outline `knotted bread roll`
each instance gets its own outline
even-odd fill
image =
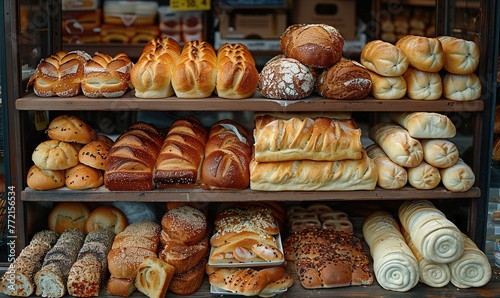
[[[401,188],[407,184],[408,178],[407,170],[403,167],[400,166],[395,163],[388,157],[380,146],[376,144],[372,144],[365,149],[369,157],[374,160],[376,166],[378,171],[378,186],[379,186],[385,189],[397,189]]]
[[[441,70],[444,65],[444,53],[442,45],[439,39],[413,35],[407,35],[396,42],[396,47],[400,48],[406,55],[411,66],[422,71],[435,73]]]
[[[423,148],[424,156],[424,160],[431,165],[438,168],[446,168],[452,166],[456,163],[459,158],[459,153],[458,149],[455,144],[448,140],[442,139],[425,139],[420,141]]]
[[[437,100],[441,98],[443,91],[443,86],[441,76],[436,72],[431,72],[423,71],[413,67],[409,67],[407,71],[403,75],[407,85],[407,95],[410,99],[419,100]]]
[[[407,69],[409,65],[408,59],[405,53],[401,49],[390,43],[379,40],[374,40],[367,43],[364,47],[361,53],[360,61],[367,69],[376,73],[379,75],[389,77],[401,76]]]
[[[472,73],[478,68],[480,57],[480,51],[478,45],[474,42],[450,36],[440,36],[436,38],[442,43],[444,55],[444,69],[450,73],[463,75]]]
[[[447,73],[442,80],[443,90],[443,95],[446,99],[458,101],[470,101],[475,100],[480,98],[482,91],[482,86],[479,78],[475,73],[463,75],[461,75]]]
[[[376,73],[372,71],[368,71],[372,82],[372,85],[370,93],[374,98],[379,99],[399,99],[403,98],[406,94],[407,90],[407,86],[406,81],[403,76],[383,76]]]

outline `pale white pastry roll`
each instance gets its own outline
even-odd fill
[[[478,76],[474,73],[462,75],[447,73],[442,80],[443,89],[443,96],[447,99],[457,101],[470,101],[475,100],[480,98],[482,92],[482,88],[480,80]]]
[[[423,160],[420,164],[415,167],[407,168],[408,176],[408,181],[414,188],[419,189],[432,189],[436,187],[441,181],[441,176],[439,170],[435,167],[431,165],[424,161]]]
[[[424,138],[453,138],[456,134],[456,128],[452,121],[446,115],[434,112],[392,112],[390,115],[391,120],[405,128],[412,137],[421,139]]]
[[[458,159],[458,160],[453,166],[439,170],[442,178],[442,182],[446,189],[456,192],[463,192],[468,190],[474,185],[475,181],[475,175],[471,167],[466,164],[462,159]]]
[[[458,149],[454,143],[448,140],[440,139],[426,139],[421,141],[422,145],[424,154],[424,160],[431,165],[438,168],[445,168],[453,166],[457,162],[459,158],[459,153]]]
[[[403,98],[406,94],[407,88],[405,79],[401,76],[383,76],[376,73],[372,71],[368,71],[372,82],[372,85],[370,93],[374,98],[379,99],[385,99],[389,100],[394,99],[399,99]]]
[[[380,146],[376,144],[372,144],[365,149],[369,157],[374,161],[377,168],[378,174],[378,179],[377,183],[381,188],[388,189],[397,189],[401,188],[406,185],[408,180],[408,176],[407,172],[405,168],[400,166],[395,163],[388,157]]]
[[[419,100],[437,100],[441,98],[443,91],[443,86],[441,76],[436,72],[428,72],[409,67],[407,71],[403,75],[407,85],[407,95],[410,99]]]

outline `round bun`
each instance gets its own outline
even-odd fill
[[[405,53],[401,49],[390,43],[379,40],[373,40],[366,44],[361,52],[360,61],[366,68],[382,76],[401,76],[407,69],[409,65],[408,59]]]
[[[362,99],[367,97],[371,90],[372,82],[367,69],[356,61],[347,59],[343,59],[323,72],[319,77],[317,81],[317,91],[322,97],[337,99]]]
[[[97,188],[103,184],[104,180],[103,171],[93,168],[83,164],[79,164],[67,170],[66,169],[65,181],[65,185],[69,188],[75,190],[89,189],[93,189]]]
[[[374,98],[379,99],[399,99],[403,98],[406,94],[407,88],[405,79],[401,76],[396,76],[390,77],[382,76],[372,71],[369,71],[370,76],[372,83],[372,87],[370,93]]]
[[[123,231],[128,224],[127,218],[123,212],[119,209],[111,205],[104,205],[106,206],[101,206],[93,210],[90,214],[86,222],[85,227],[85,232],[89,233],[96,230],[105,229],[109,230],[117,234]]]
[[[32,160],[37,167],[44,170],[65,170],[74,166],[78,164],[78,152],[76,148],[71,144],[63,141],[53,140],[48,140],[39,144],[34,150],[32,154]]]
[[[309,67],[322,68],[328,68],[341,60],[343,51],[344,40],[340,33],[335,27],[324,24],[295,24],[288,27],[281,36],[280,43],[281,51],[288,57],[296,59],[302,63]]]
[[[465,75],[459,75],[455,74],[447,73],[442,80],[443,90],[443,95],[446,99],[458,101],[470,101],[475,100],[480,98],[482,90],[480,80],[478,76],[474,73]]]
[[[269,61],[263,68],[259,76],[259,87],[260,91],[264,97],[274,99],[299,99],[304,98],[310,95],[314,89],[315,80],[309,68],[294,58],[277,57]]]
[[[42,170],[35,165],[33,165],[29,170],[27,176],[27,184],[29,188],[36,190],[49,190],[59,188],[65,185],[65,170]]]
[[[106,135],[100,134],[99,133],[96,137],[96,141],[98,141],[102,142],[107,145],[107,146],[111,148],[113,146],[114,142],[111,138]]]
[[[478,68],[480,57],[480,51],[478,46],[475,42],[449,36],[439,36],[438,38],[442,44],[444,55],[444,69],[450,73],[463,75],[472,73]]]
[[[411,35],[407,35],[397,41],[396,46],[402,50],[407,56],[410,66],[426,72],[438,72],[444,67],[444,54],[441,42],[436,38],[430,38],[422,36]]]
[[[421,71],[410,66],[403,76],[406,82],[407,88],[407,95],[410,99],[421,100],[437,100],[441,98],[442,92],[442,81],[440,76],[438,73]]]
[[[48,217],[48,225],[49,229],[58,233],[61,234],[67,229],[72,228],[76,228],[80,229],[84,231],[86,221],[90,213],[90,209],[84,204],[79,202],[61,202],[54,207],[50,213]]]
[[[96,138],[96,133],[88,124],[78,117],[74,115],[60,115],[52,120],[49,125],[47,131],[48,137],[55,140],[85,144],[88,143]]]
[[[188,206],[183,206],[172,209],[166,212],[161,221],[161,224],[164,232],[168,234],[172,239],[181,241],[187,245],[193,245],[201,241],[206,231],[207,224],[205,215],[198,209]]]
[[[93,141],[83,146],[78,155],[79,162],[88,166],[101,170],[105,170],[107,162],[107,158],[109,153],[110,147],[103,142],[99,141]]]

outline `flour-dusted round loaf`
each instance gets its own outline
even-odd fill
[[[407,88],[405,79],[401,76],[393,76],[391,77],[387,76],[383,76],[376,73],[368,70],[372,83],[370,94],[377,99],[399,99],[403,98],[406,94]]]
[[[347,59],[342,59],[329,68],[323,71],[317,80],[316,90],[323,97],[335,99],[362,99],[367,97],[371,90],[372,82],[367,69],[356,61]]]
[[[411,35],[407,35],[396,42],[396,46],[402,50],[407,56],[410,66],[426,72],[438,72],[444,67],[444,53],[442,45],[439,39],[422,36]]]
[[[444,53],[444,69],[450,73],[463,75],[472,73],[478,68],[480,57],[480,51],[478,46],[475,42],[450,36],[440,36],[436,38],[441,41]]]
[[[100,141],[93,141],[80,148],[78,156],[79,162],[88,166],[101,170],[105,170],[110,147],[106,144]]]
[[[432,189],[436,187],[441,181],[441,176],[438,168],[431,165],[424,161],[423,160],[420,164],[414,167],[407,168],[408,176],[408,181],[414,188],[419,189]]]
[[[64,114],[54,118],[49,124],[47,130],[47,134],[50,139],[74,143],[86,144],[95,139],[96,138],[96,134],[92,127],[83,120],[77,116],[73,115]]]
[[[480,98],[482,90],[481,83],[479,77],[474,73],[462,75],[447,73],[442,80],[443,90],[443,95],[446,99],[458,101],[470,101],[475,100]]]
[[[65,185],[70,189],[78,190],[87,189],[95,189],[104,184],[104,176],[103,171],[80,163],[73,167],[66,170],[65,177]]]
[[[309,68],[295,59],[283,57],[277,57],[267,63],[263,68],[259,75],[259,82],[258,86],[263,96],[267,98],[276,99],[286,99],[291,100],[304,98],[310,95],[314,90],[315,84],[315,80]]]
[[[162,229],[173,239],[178,240],[188,245],[193,245],[201,241],[206,231],[207,223],[205,215],[198,209],[188,206],[182,206],[170,210],[166,212],[161,221]]]
[[[317,68],[327,68],[339,61],[342,57],[344,43],[344,39],[338,30],[334,26],[323,24],[293,24],[286,29],[281,36],[280,43],[281,51],[288,57],[296,59],[307,66]]]
[[[65,170],[43,170],[39,168],[34,164],[29,170],[27,176],[27,184],[29,188],[36,190],[47,190],[59,188],[64,186],[65,176]]]
[[[39,168],[45,170],[65,170],[77,165],[78,163],[78,152],[76,148],[71,144],[66,142],[55,140],[48,140],[39,144],[34,150],[32,154],[32,159],[35,165]]]
[[[457,146],[452,142],[448,140],[442,139],[425,139],[421,141],[424,153],[424,160],[431,165],[438,168],[446,168],[452,166],[456,163],[459,158],[459,152]]]
[[[407,69],[409,65],[408,59],[405,53],[401,49],[390,43],[379,40],[374,40],[367,43],[364,47],[361,53],[360,62],[368,69],[382,76],[388,76],[392,77],[397,76],[401,76]]]
[[[475,181],[475,175],[473,171],[470,166],[465,163],[462,159],[459,159],[453,166],[439,170],[442,177],[442,182],[446,189],[450,191],[457,192],[463,192],[467,191],[474,185]]]
[[[407,85],[407,95],[410,99],[419,100],[437,100],[441,98],[443,91],[442,80],[440,75],[436,72],[430,72],[422,71],[418,69],[413,67],[409,67],[407,71],[403,75]]]

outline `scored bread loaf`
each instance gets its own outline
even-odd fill
[[[424,161],[422,161],[418,166],[412,167],[407,168],[408,176],[408,181],[414,188],[419,189],[432,189],[436,187],[441,181],[441,176],[439,170],[435,167],[431,165]]]
[[[445,59],[442,45],[439,39],[430,37],[411,35],[407,35],[396,42],[396,47],[400,48],[407,56],[410,66],[422,71],[435,73],[439,71],[443,68]]]
[[[205,98],[211,96],[215,89],[217,77],[217,59],[215,50],[208,42],[195,40],[187,42],[183,48],[179,60],[172,73],[172,85],[177,97],[182,98]]]
[[[156,257],[152,258],[148,257],[141,264],[140,263],[135,281],[135,285],[138,290],[150,298],[164,298],[166,294],[172,278],[174,274],[174,267]]]
[[[470,166],[465,163],[462,159],[458,159],[458,161],[452,166],[445,168],[440,169],[440,173],[442,177],[442,182],[446,189],[450,191],[457,192],[464,192],[469,190],[474,185],[475,181],[475,175],[473,171]]]
[[[454,165],[458,161],[459,157],[459,152],[457,146],[452,142],[448,140],[442,139],[425,139],[421,141],[423,149],[424,156],[424,160],[431,165],[438,168],[446,168]]]
[[[360,58],[360,63],[366,67],[369,70],[381,76],[390,77],[397,77],[402,75],[407,69],[409,65],[408,59],[405,53],[401,49],[390,43],[380,40],[374,40],[367,43],[363,48]]]
[[[406,82],[403,76],[392,76],[390,77],[386,76],[382,76],[372,71],[368,71],[371,79],[372,83],[370,94],[377,99],[399,99],[403,98],[406,94],[407,89]]]
[[[96,134],[94,130],[83,120],[77,116],[73,115],[64,114],[54,118],[49,124],[47,131],[47,136],[51,139],[73,143],[86,144],[90,142],[96,138]]]
[[[369,158],[373,159],[377,168],[378,174],[378,180],[377,185],[385,189],[397,189],[401,188],[407,184],[408,178],[407,170],[405,168],[398,165],[391,160],[379,145],[375,144],[372,144],[365,149]]]
[[[410,99],[419,100],[436,100],[440,99],[443,92],[443,86],[441,77],[439,73],[433,72],[429,72],[423,71],[413,67],[409,67],[407,71],[403,74],[403,78],[405,79],[407,87],[407,95]]]
[[[463,75],[472,73],[478,68],[480,57],[480,51],[478,46],[475,42],[450,36],[438,36],[437,38],[442,44],[444,55],[444,69],[450,73]]]
[[[456,128],[452,121],[447,116],[443,114],[432,112],[394,112],[390,114],[391,120],[405,128],[412,137],[424,139],[425,138],[451,138],[455,136],[456,132]]]
[[[289,161],[307,159],[321,161],[332,161],[348,159],[358,159],[362,157],[361,131],[353,119],[340,120],[322,117],[312,119],[307,117],[302,120],[298,118],[282,119],[266,115],[255,118],[254,141],[254,153],[256,162],[268,162]]]
[[[479,77],[474,73],[462,75],[447,73],[442,80],[443,94],[446,99],[458,101],[470,101],[475,100],[480,98],[482,91],[482,86]]]
[[[65,170],[43,170],[39,168],[35,165],[32,165],[28,172],[26,180],[29,188],[36,190],[47,190],[59,188],[65,186]]]
[[[159,37],[149,41],[144,47],[141,55],[138,61],[133,66],[130,73],[130,78],[131,84],[135,90],[135,96],[141,98],[162,98],[174,95],[174,91],[171,82],[173,69],[177,65],[181,50],[177,41],[168,37]]]
[[[247,98],[253,96],[257,88],[259,77],[259,73],[256,67],[252,54],[244,44],[239,43],[235,44],[225,44],[221,46],[217,52],[217,74],[216,87],[215,91],[218,97],[225,98],[236,99]]]

